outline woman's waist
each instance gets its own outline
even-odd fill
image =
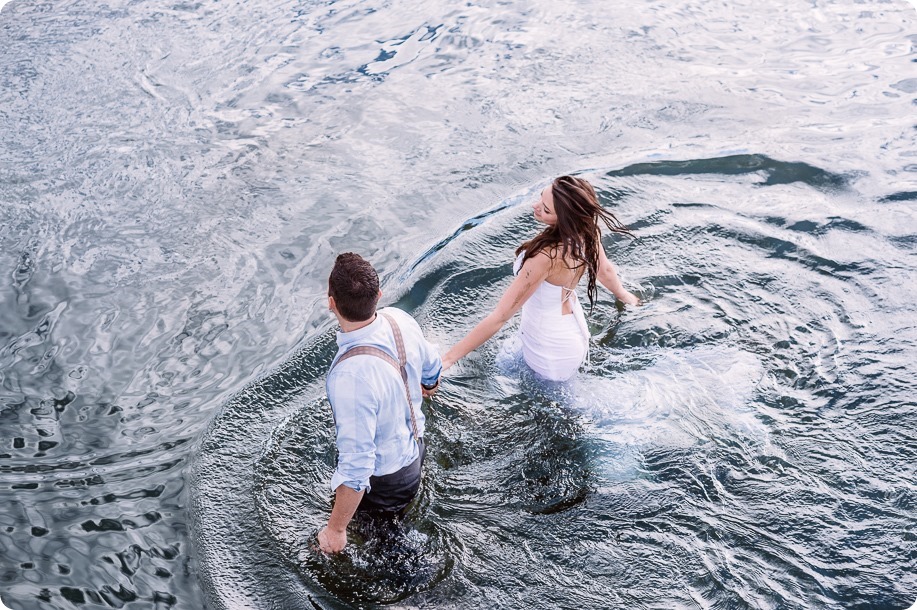
[[[528,330],[536,330],[543,333],[565,332],[569,329],[580,329],[582,325],[578,318],[584,314],[577,310],[579,306],[575,305],[571,313],[562,313],[560,304],[556,304],[551,308],[542,309],[527,307],[523,308],[521,319],[521,328]]]
[[[576,312],[582,310],[581,306],[578,300],[574,295],[565,300],[562,299],[559,291],[549,294],[540,294],[537,292],[530,297],[521,308],[524,315],[544,317],[565,317],[576,314]]]

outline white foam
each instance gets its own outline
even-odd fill
[[[613,376],[600,377],[581,375],[569,406],[589,422],[592,434],[606,442],[606,463],[605,476],[613,480],[631,478],[638,469],[642,452],[651,448],[685,449],[697,446],[714,437],[743,436],[755,443],[765,443],[768,429],[757,417],[752,401],[756,389],[763,376],[764,368],[755,355],[733,348],[703,347],[689,350],[666,349],[650,354],[649,365],[642,368],[626,370]],[[633,351],[621,358],[633,358]]]

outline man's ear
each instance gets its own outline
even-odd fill
[[[383,294],[382,289],[381,291],[381,287],[378,292],[378,296],[381,300],[381,298]]]
[[[334,313],[337,313],[335,301],[333,297],[329,295],[328,298],[328,309]]]

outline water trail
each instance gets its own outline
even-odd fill
[[[340,608],[387,603],[472,607],[496,598],[501,607],[550,607],[558,590],[578,604],[628,603],[627,582],[651,582],[675,606],[707,598],[761,608],[767,600],[822,605],[840,595],[844,572],[825,574],[818,559],[827,552],[806,526],[776,522],[761,507],[781,512],[767,497],[772,490],[795,494],[817,489],[824,507],[849,501],[825,468],[805,456],[811,442],[789,432],[810,414],[842,399],[830,387],[849,372],[844,353],[858,331],[849,321],[851,306],[867,288],[850,283],[851,262],[832,258],[818,242],[837,233],[871,232],[867,219],[804,219],[789,211],[796,197],[840,197],[848,183],[817,168],[752,155],[644,165],[592,175],[603,201],[639,229],[635,242],[609,237],[605,244],[629,284],[644,292],[646,306],[621,310],[604,294],[590,319],[593,358],[572,384],[546,385],[500,351],[515,333],[512,325],[458,366],[432,404],[427,404],[429,452],[423,489],[405,524],[383,541],[355,530],[348,552],[329,560],[314,551],[314,536],[327,517],[334,456],[332,423],[321,380],[334,349],[331,331],[322,329],[288,362],[236,395],[213,421],[195,459],[192,492],[196,541],[205,583],[216,608],[234,605]],[[533,185],[473,219],[415,259],[386,292],[416,316],[430,337],[447,346],[483,315],[509,281],[512,249],[535,228],[523,203],[538,189]],[[671,179],[690,190],[686,177],[709,172],[706,199],[663,198]],[[834,528],[830,510],[818,510],[812,518]],[[838,443],[826,452],[834,460],[847,460]],[[583,575],[593,575],[589,588],[580,587]],[[657,194],[653,201],[640,195],[647,188]],[[729,252],[712,266],[710,256]],[[738,210],[724,202],[743,200]],[[510,600],[506,591],[526,591]]]

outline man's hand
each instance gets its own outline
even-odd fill
[[[347,543],[346,529],[362,499],[365,491],[356,491],[346,485],[341,484],[335,491],[335,500],[331,515],[326,526],[318,533],[318,542],[322,551],[328,553],[337,553],[344,549]]]
[[[422,396],[426,398],[432,397],[438,390],[440,386],[440,379],[437,379],[436,383],[431,386],[421,384]]]
[[[346,529],[339,532],[333,531],[326,526],[318,533],[318,539],[321,551],[332,554],[338,553],[344,549],[347,543],[347,538]]]

